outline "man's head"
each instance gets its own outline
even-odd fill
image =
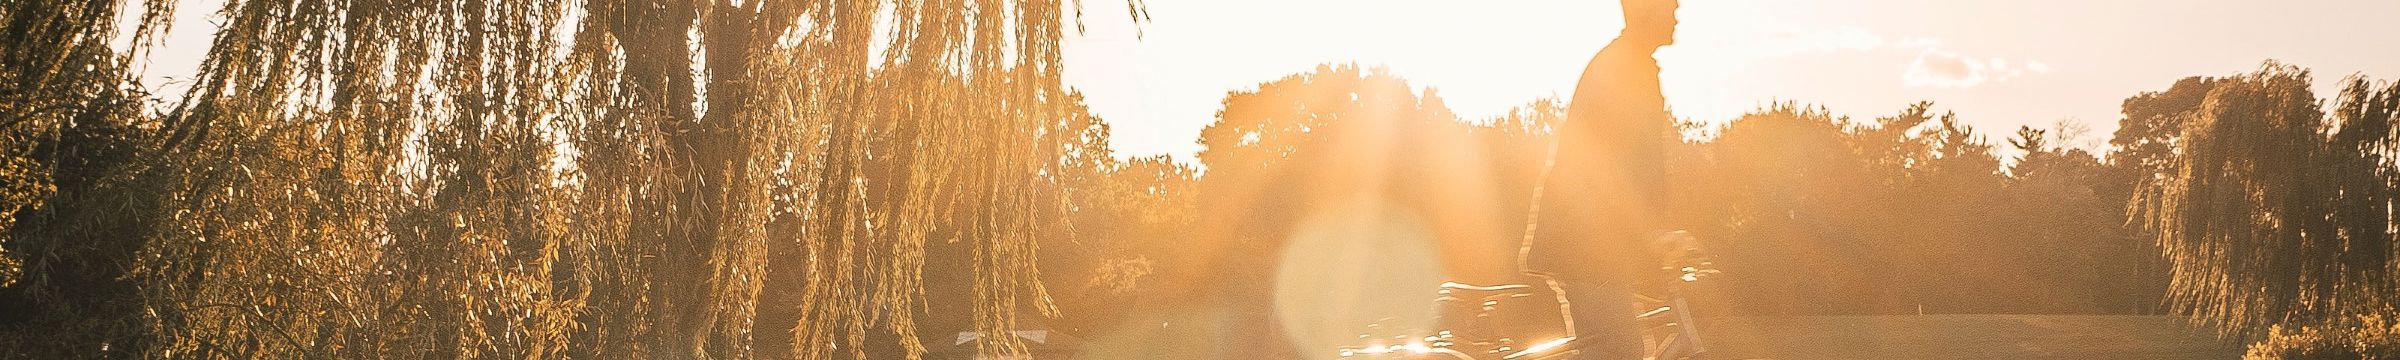
[[[1660,46],[1673,44],[1674,29],[1678,23],[1675,13],[1679,6],[1679,0],[1621,0],[1625,19],[1624,37],[1628,39],[1652,42]]]

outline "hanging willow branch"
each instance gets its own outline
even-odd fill
[[[894,334],[906,357],[923,353],[916,324],[926,307],[924,274],[928,241],[959,241],[975,247],[978,331],[1006,331],[1020,305],[1046,298],[1032,270],[1034,233],[1056,213],[1050,175],[1071,132],[1060,130],[1065,99],[1057,75],[1063,4],[1057,1],[836,0],[801,2],[593,2],[575,46],[579,96],[595,106],[576,141],[586,203],[584,219],[602,234],[593,244],[619,244],[657,256],[627,265],[626,279],[594,287],[620,294],[596,297],[592,313],[636,314],[670,334],[631,337],[671,340],[626,348],[633,353],[667,351],[705,356],[867,357],[869,333]],[[998,337],[984,350],[998,354],[1022,350],[1011,338]],[[686,33],[698,33],[701,61],[687,55]],[[702,82],[680,76],[694,62],[708,74]],[[642,329],[637,324],[599,324],[586,324],[609,329]],[[873,52],[879,34],[890,34],[881,54]],[[1128,11],[1140,16],[1142,4],[1130,1]]]
[[[743,227],[790,220],[799,234],[765,234],[771,257],[764,298],[790,297],[791,316],[778,309],[758,309],[762,334],[791,333],[788,339],[759,339],[760,356],[814,358],[869,357],[869,333],[892,333],[905,353],[913,359],[922,353],[918,315],[926,311],[925,271],[928,241],[957,241],[973,248],[974,292],[976,331],[992,334],[1009,330],[1023,305],[1050,312],[1033,263],[1035,235],[1057,215],[1056,198],[1043,195],[1058,185],[1050,178],[1074,132],[1064,130],[1066,96],[1057,75],[1063,4],[1057,1],[860,0],[761,5],[753,24],[763,35],[749,37],[747,103],[738,108],[710,107],[709,112],[738,111],[745,130],[769,131],[766,135],[741,137],[750,150],[745,168],[749,175],[798,174],[803,179],[733,180],[747,191],[791,189],[793,197],[753,191],[747,199],[782,199],[763,208],[792,209],[791,219],[744,219]],[[986,354],[1022,354],[1022,344],[1000,335],[978,345]],[[891,42],[880,55],[871,52],[878,31],[889,31]],[[732,6],[712,6],[711,17],[753,14]],[[787,295],[775,295],[779,286],[799,286]],[[720,96],[713,82],[710,97]]]

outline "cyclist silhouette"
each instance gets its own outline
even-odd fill
[[[1643,245],[1662,230],[1665,199],[1664,142],[1674,136],[1658,77],[1659,68],[1653,53],[1672,43],[1678,0],[1623,0],[1625,30],[1589,62],[1574,91],[1566,120],[1559,126],[1544,176],[1534,193],[1536,198],[1520,256],[1522,270],[1549,279],[1564,295],[1581,348],[1578,359],[1639,359],[1643,345],[1631,288],[1639,276],[1658,263]]]

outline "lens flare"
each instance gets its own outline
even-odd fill
[[[1428,290],[1442,282],[1443,267],[1428,227],[1415,217],[1375,200],[1358,200],[1316,211],[1292,233],[1281,257],[1274,284],[1276,320],[1287,341],[1298,349],[1335,349],[1355,344],[1362,336],[1386,337],[1416,335],[1432,325],[1434,314]],[[1358,351],[1392,352],[1414,350],[1406,345],[1386,345]],[[1307,352],[1310,357],[1335,358],[1336,352]]]

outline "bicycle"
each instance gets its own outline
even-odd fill
[[[1568,358],[1584,345],[1567,325],[1568,315],[1555,286],[1535,286],[1522,283],[1487,285],[1446,282],[1440,285],[1435,301],[1437,330],[1386,337],[1361,334],[1362,344],[1337,348],[1337,354],[1346,359],[1556,360]],[[1718,272],[1690,236],[1678,230],[1649,245],[1666,260],[1661,268],[1674,276],[1657,296],[1634,294],[1646,310],[1636,316],[1643,327],[1648,359],[1698,359],[1708,352],[1698,327],[1696,311],[1691,307],[1686,290]],[[1380,325],[1368,324],[1370,332]]]

